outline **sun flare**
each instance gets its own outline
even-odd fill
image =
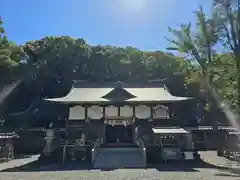
[[[127,11],[132,12],[140,12],[144,11],[145,8],[147,4],[147,0],[120,0],[120,3],[122,7],[123,8]]]

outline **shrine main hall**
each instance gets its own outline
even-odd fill
[[[191,134],[179,124],[173,127],[169,122],[174,121],[170,118],[176,116],[176,112],[172,111],[169,107],[174,104],[182,105],[181,103],[191,102],[194,99],[190,97],[177,97],[172,95],[165,86],[163,81],[149,81],[145,83],[132,83],[116,82],[92,83],[84,81],[74,81],[74,85],[68,94],[64,97],[49,99],[44,100],[67,105],[69,108],[69,118],[66,119],[65,132],[66,135],[63,141],[63,161],[70,151],[88,151],[86,147],[91,147],[91,159],[95,166],[107,150],[105,149],[123,148],[127,149],[136,148],[138,149],[143,160],[142,164],[146,165],[148,157],[148,151],[154,147],[160,147],[159,152],[162,157],[164,148],[176,148],[175,154],[181,158],[184,151],[193,151]],[[123,161],[123,156],[120,161]]]

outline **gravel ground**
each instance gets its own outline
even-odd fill
[[[240,171],[238,175],[237,170],[239,166],[239,163],[222,158],[216,156],[216,152],[205,152],[200,154],[204,160],[211,165],[206,166],[203,168],[187,168],[167,167],[156,169],[157,168],[141,169],[121,169],[105,171],[97,170],[73,170],[59,171],[49,170],[49,167],[43,167],[39,169],[34,172],[0,172],[0,180],[63,180],[116,180],[146,180],[144,179],[151,180],[188,180],[210,180],[208,179],[221,180],[235,180],[240,179]],[[48,171],[45,170],[48,169]]]

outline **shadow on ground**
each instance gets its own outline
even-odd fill
[[[238,156],[231,156],[229,157],[224,157],[227,159],[231,161],[240,162],[240,157]]]
[[[239,178],[240,176],[239,174],[232,174],[222,173],[219,173],[215,174],[215,176],[224,177],[232,177]]]
[[[51,164],[38,160],[27,164],[26,164],[22,166],[6,169],[1,171],[2,172],[26,172],[55,171],[64,171],[85,170],[95,170],[108,171],[112,171],[117,169],[119,168],[114,168],[106,169],[108,168],[102,169],[93,169],[88,165],[81,164],[74,162],[64,164],[66,165],[58,164]],[[221,167],[213,165],[203,161],[199,161],[201,162],[194,162],[182,163],[174,164],[176,163],[165,164],[153,165],[146,168],[144,169],[155,169],[158,171],[169,171],[188,172],[196,172],[200,171],[197,169],[202,168],[210,168],[228,172],[240,175],[240,173],[239,169]],[[120,168],[123,169],[138,169],[136,168]],[[139,169],[143,169],[145,168],[141,168]],[[217,173],[216,176],[218,175]]]
[[[227,167],[225,168],[221,168],[219,169],[223,172],[219,174],[224,174],[224,172],[227,173],[231,173],[229,174],[225,174],[225,176],[240,177],[240,168],[231,168]],[[218,175],[217,173],[216,176]]]
[[[151,168],[155,168],[159,171],[175,171],[192,172],[197,172],[201,171],[199,169],[207,168],[212,169],[219,169],[222,167],[214,165],[204,161],[200,160],[201,161],[193,162],[185,162],[174,164],[176,163],[168,164],[161,164],[156,167],[152,166],[151,167]]]

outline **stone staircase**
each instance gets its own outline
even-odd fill
[[[142,157],[142,156],[139,149],[136,147],[129,148],[125,148],[119,147],[121,148],[100,148],[93,165],[94,168],[104,168],[108,169],[115,168],[145,168],[145,164],[144,157]]]

